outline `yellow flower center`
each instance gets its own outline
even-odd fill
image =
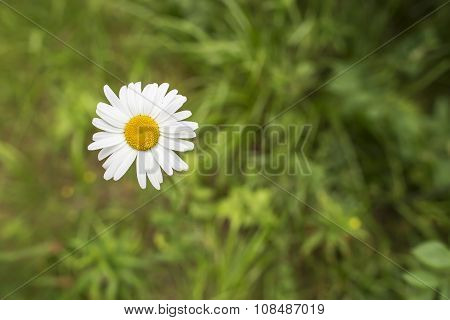
[[[137,115],[130,119],[126,125],[124,134],[127,142],[131,147],[138,150],[143,151],[150,149],[157,144],[160,135],[159,131],[159,127],[155,120],[150,117],[146,115]]]

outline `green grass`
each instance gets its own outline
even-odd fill
[[[220,132],[212,149],[218,156],[211,161],[219,170],[212,176],[203,176],[198,171],[202,152],[192,152],[183,157],[193,169],[186,175],[164,180],[163,192],[139,189],[133,170],[117,183],[102,180],[103,172],[95,153],[86,151],[94,129],[91,124],[97,102],[105,100],[101,88],[107,82],[116,92],[123,82],[168,82],[189,98],[185,108],[193,111],[193,120],[203,125],[263,124],[435,8],[445,1],[336,1],[252,0],[88,1],[48,0],[39,2],[7,0],[16,9],[110,72],[104,71],[0,3],[0,296],[7,294],[148,200],[160,195],[100,237],[13,294],[10,298],[186,299],[201,298],[241,299],[442,298],[422,282],[450,296],[448,251],[450,166],[449,157],[450,52],[449,37],[450,4],[274,121],[280,126],[312,124],[312,131],[304,149],[313,174],[296,176],[282,175],[270,177],[281,186],[402,266],[402,270],[258,174],[227,176],[222,168],[235,158],[236,147]],[[270,155],[263,148],[258,156],[263,159]],[[233,142],[244,141],[238,133]]]

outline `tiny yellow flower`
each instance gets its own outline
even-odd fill
[[[352,229],[356,230],[360,228],[362,224],[361,220],[357,217],[351,217],[348,222],[349,225]]]

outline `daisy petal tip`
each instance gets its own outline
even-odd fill
[[[124,173],[123,173],[119,170],[117,170],[114,175],[113,178],[114,181],[118,181],[119,180],[123,177],[126,172]]]
[[[144,179],[141,179],[138,175],[138,183],[140,187],[142,190],[146,189],[146,176],[144,176]]]
[[[92,151],[96,150],[96,146],[95,142],[92,142],[92,143],[88,145],[87,149],[90,151]]]
[[[179,101],[180,107],[186,103],[187,102],[187,98],[184,96],[180,96]]]

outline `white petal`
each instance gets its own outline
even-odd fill
[[[154,146],[151,150],[153,156],[156,161],[164,171],[169,176],[173,175],[173,171],[169,163],[169,160],[164,148],[158,143],[158,144]]]
[[[116,159],[119,152],[120,151],[121,151],[123,147],[124,149],[124,145],[122,144],[120,144],[120,148],[115,152],[107,159],[106,160],[102,165],[102,167],[106,170],[113,162]],[[104,150],[103,148],[102,150]]]
[[[118,120],[123,122],[127,122],[129,118],[129,117],[124,114],[121,110],[111,106],[102,102],[101,102],[97,104],[97,110],[112,116]]]
[[[92,143],[88,146],[88,150],[92,151],[93,150],[98,150],[104,148],[113,146],[125,141],[125,139],[123,135],[115,135],[115,136],[97,141],[96,141]]]
[[[160,183],[162,183],[162,176],[161,169],[159,165],[155,160],[153,156],[151,151],[150,150],[145,152],[145,170],[147,171],[147,175],[152,185],[155,189],[160,190]]]
[[[167,83],[162,83],[158,88],[157,94],[155,98],[156,101],[154,101],[160,105],[161,105],[164,98],[169,87],[169,84]]]
[[[157,121],[161,123],[170,119],[173,119],[172,116],[187,100],[187,98],[183,96],[179,95],[177,95],[167,106],[164,110],[160,112],[156,118]]]
[[[188,99],[184,96],[178,95],[167,107],[167,109],[168,113],[172,114],[176,112],[187,100]]]
[[[193,130],[192,125],[188,123],[186,124],[184,123],[188,121],[167,122],[167,121],[162,123],[158,126],[161,128],[163,128],[166,130],[176,130],[180,131]]]
[[[154,107],[154,100],[158,87],[159,86],[155,83],[146,86],[143,91],[143,94],[145,98],[144,101],[144,113],[154,118],[156,117],[158,109]]]
[[[158,182],[161,183],[163,182],[163,178],[162,171],[160,166],[154,158],[151,150],[148,150],[146,154],[146,168],[147,172],[155,176],[156,177]]]
[[[145,171],[150,172],[156,169],[154,169],[157,164],[154,159],[152,154],[151,150],[147,150],[146,152],[145,150],[145,160],[144,167]]]
[[[128,106],[127,97],[127,86],[122,86],[119,92],[119,96],[121,104],[122,105],[124,114],[128,115],[126,116],[132,117],[131,111],[130,110]]]
[[[94,133],[92,139],[94,140],[92,141],[97,141],[108,138],[113,137],[116,135],[121,135],[121,133],[117,133],[101,132],[96,132],[98,133]]]
[[[173,89],[163,98],[161,107],[164,108],[170,103],[172,102],[172,101],[176,96],[179,90]]]
[[[162,183],[163,181],[163,177],[161,168],[158,164],[157,168],[158,168],[155,174],[156,178],[158,179],[159,183]]]
[[[119,91],[119,98],[122,105],[127,105],[127,86],[122,86]]]
[[[189,118],[192,114],[192,112],[187,110],[185,110],[173,114],[166,120],[160,122],[162,126],[163,125],[170,125],[181,122],[186,123],[186,122],[190,123],[190,121],[181,121]],[[194,122],[193,122],[191,123],[196,123]],[[197,127],[198,129],[198,124]]]
[[[139,115],[143,113],[143,107],[142,109],[143,101],[143,95],[141,89],[141,82],[138,82],[134,84],[135,92],[135,97],[136,109]]]
[[[177,121],[181,121],[186,119],[192,116],[192,112],[187,110],[185,110],[173,114],[171,118],[172,119],[176,119]]]
[[[122,133],[124,132],[123,128],[117,128],[107,123],[103,120],[98,118],[94,118],[92,121],[92,124],[99,129],[101,129],[101,130],[113,133]]]
[[[180,121],[180,124],[183,126],[187,126],[191,128],[193,130],[195,130],[199,128],[199,126],[197,122],[187,121]]]
[[[169,122],[167,121],[160,125],[160,131],[163,136],[171,138],[181,138],[190,139],[196,137],[194,130],[198,128],[198,124],[195,122],[185,121],[173,122]]]
[[[160,136],[158,142],[158,144],[162,145],[163,147],[171,150],[183,152],[193,150],[194,146],[192,142],[176,138],[169,138],[164,136]]]
[[[166,93],[169,87],[169,85],[168,83],[164,83],[159,86],[154,99],[154,108],[156,108],[156,114],[161,114],[159,113],[163,111],[162,103]]]
[[[108,169],[108,168],[118,157],[122,155],[126,152],[130,152],[128,151],[132,148],[125,142],[124,142],[120,144],[120,148],[119,148],[102,164],[102,166],[104,169]]]
[[[106,170],[104,174],[104,179],[106,180],[110,180],[114,175],[117,170],[121,165],[126,157],[134,150],[126,144],[118,151],[118,152],[114,153],[111,157],[107,159],[103,165],[103,167],[106,167]]]
[[[137,179],[139,184],[142,189],[145,189],[146,187],[147,175],[145,169],[145,156],[146,152],[142,151],[139,151],[137,155],[136,165],[136,169]]]
[[[127,102],[128,108],[129,108],[132,115],[135,116],[139,114],[139,110],[137,109],[136,98],[135,98],[137,90],[136,91],[135,87],[133,83],[131,83],[128,85],[127,94]]]
[[[121,149],[125,143],[126,142],[123,142],[119,144],[114,146],[104,148],[101,150],[100,151],[98,155],[98,160],[101,161],[107,157]]]
[[[105,85],[104,88],[104,92],[106,97],[112,106],[122,111],[123,113],[123,109],[124,109],[120,100],[113,91],[108,85]]]
[[[150,182],[155,189],[160,190],[160,183],[162,183],[162,181],[159,181],[157,176],[156,175],[149,172],[147,172],[148,180],[149,178]],[[160,169],[159,169],[160,171],[162,170]]]
[[[196,137],[196,133],[195,132],[191,130],[192,131],[183,131],[167,133],[165,132],[161,132],[161,135],[168,138],[174,138],[172,139],[178,138],[187,139],[191,139]]]
[[[169,123],[165,122],[164,125],[160,125],[160,131],[166,133],[177,133],[185,131],[193,131],[198,128],[198,127],[197,123],[193,122],[182,121],[180,122]]]
[[[112,108],[112,107],[103,103],[98,103],[97,107],[96,112],[103,120],[114,126],[118,128],[122,128],[127,123],[128,119],[122,112],[117,109]]]
[[[128,170],[135,160],[137,155],[138,151],[133,149],[132,151],[127,154],[122,163],[118,168],[114,174],[114,175],[113,179],[116,181],[120,179]]]
[[[177,171],[187,171],[189,167],[176,153],[171,150],[166,150],[166,153],[168,157],[169,161],[170,164],[173,169]]]

